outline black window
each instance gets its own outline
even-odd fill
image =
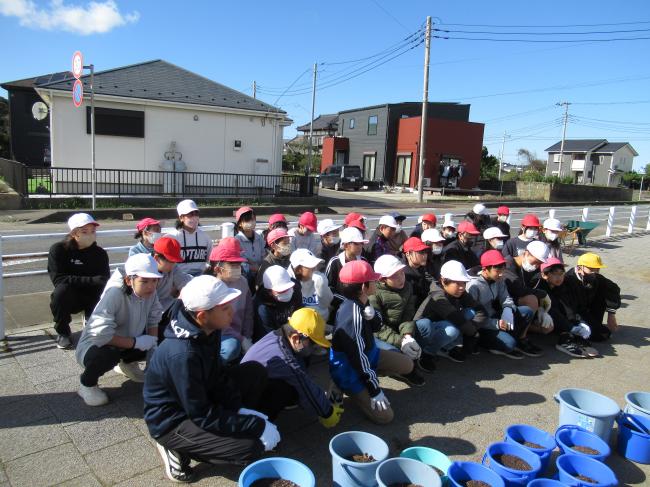
[[[349,129],[354,129],[355,125],[355,119],[353,118],[352,117],[349,121]]]
[[[139,111],[125,110],[95,107],[95,131],[96,135],[118,136],[144,138],[144,111]],[[87,118],[87,133],[91,134],[91,110],[88,106],[86,112]]]
[[[367,134],[370,135],[376,135],[377,133],[378,116],[374,115],[373,116],[369,116],[368,121],[368,129]]]

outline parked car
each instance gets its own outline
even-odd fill
[[[355,165],[333,165],[326,168],[324,172],[319,175],[319,188],[333,188],[334,190],[351,189],[355,191],[359,190],[364,185],[360,167]]]

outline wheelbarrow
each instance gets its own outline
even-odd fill
[[[591,221],[569,220],[566,224],[567,233],[567,237],[572,238],[571,246],[573,246],[576,239],[577,239],[579,245],[587,245],[587,237],[591,231],[598,227],[599,223]]]

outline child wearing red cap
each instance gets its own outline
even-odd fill
[[[279,229],[283,229],[288,231],[288,223],[285,216],[281,213],[277,213],[270,216],[268,220],[268,224],[267,228],[263,230],[262,235],[266,244],[267,250],[269,247],[267,240],[267,236],[272,230]]]
[[[397,351],[380,350],[376,345],[373,333],[378,332],[382,324],[382,318],[369,304],[369,297],[375,293],[375,282],[381,276],[374,272],[369,263],[363,260],[353,260],[345,264],[339,274],[341,285],[341,293],[345,297],[337,312],[330,356],[330,373],[334,382],[339,389],[348,395],[369,419],[382,425],[392,421],[394,413],[386,396],[380,386],[377,374],[406,376],[413,371],[414,363],[409,357]]]
[[[432,282],[432,278],[427,271],[427,265],[431,251],[429,246],[424,243],[419,237],[410,237],[403,245],[403,252],[404,256],[403,261],[406,266],[404,269],[406,279],[412,286],[415,297],[415,308],[417,309],[428,294]]]
[[[136,232],[133,237],[139,242],[130,248],[128,255],[129,257],[138,253],[151,253],[155,242],[161,237],[161,228],[160,221],[148,217],[139,221],[136,226]]]
[[[289,258],[292,252],[290,237],[286,229],[280,227],[269,232],[266,237],[268,252],[264,258],[258,270],[255,281],[255,289],[258,290],[263,286],[263,277],[264,273],[270,266],[277,265],[287,269],[290,263]]]
[[[317,230],[317,218],[315,214],[311,212],[305,212],[300,217],[298,223],[298,227],[288,231],[291,238],[291,245],[292,251],[301,248],[309,249],[314,255],[320,255],[322,251],[322,245],[320,237],[316,232]]]
[[[519,235],[515,238],[512,238],[507,241],[502,250],[503,256],[512,258],[522,255],[526,249],[527,245],[534,240],[538,240],[541,223],[536,215],[532,214],[526,214],[521,221],[521,227]]]
[[[510,215],[510,211],[509,207],[502,205],[497,208],[497,213],[495,217],[493,217],[492,224],[500,229],[502,233],[506,235],[503,241],[508,241],[510,238],[510,226],[508,221]]]
[[[464,221],[458,224],[457,230],[458,232],[456,240],[446,245],[443,250],[443,261],[446,262],[453,260],[461,262],[467,269],[480,265],[479,259],[473,249],[476,239],[480,232],[472,222]]]

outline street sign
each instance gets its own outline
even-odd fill
[[[73,55],[72,60],[72,72],[75,78],[78,79],[82,76],[83,72],[83,57],[80,51],[76,51]]]
[[[77,109],[82,105],[83,101],[83,84],[78,78],[74,83],[72,90],[72,96],[74,105]]]

